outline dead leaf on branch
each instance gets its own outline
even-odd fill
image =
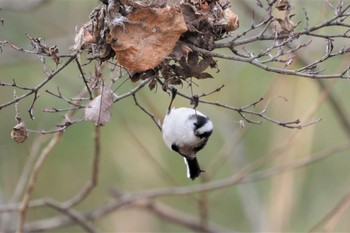
[[[56,64],[57,66],[59,63],[60,59],[59,55],[59,51],[56,45],[52,46],[48,48],[48,53],[53,60]]]
[[[152,1],[108,0],[103,2],[90,13],[90,19],[79,32],[76,37],[74,50],[86,50],[94,59],[98,59],[103,62],[115,57],[120,65],[128,70],[133,81],[152,76],[163,78],[167,84],[180,84],[189,77],[204,78],[211,78],[211,75],[204,72],[207,67],[216,67],[215,61],[207,62],[204,53],[194,52],[190,45],[207,50],[212,50],[215,41],[222,39],[228,33],[235,30],[239,27],[239,18],[230,8],[230,4],[226,1],[214,0],[158,0]],[[197,63],[191,68],[189,53],[193,56],[197,56]],[[152,82],[151,89],[155,88]]]
[[[276,3],[276,7],[279,11],[283,11],[288,10],[288,12],[291,8],[291,5],[289,0],[278,0]]]
[[[233,31],[239,28],[239,20],[238,16],[234,13],[228,8],[229,9],[224,10],[224,17],[227,24],[225,27],[225,28],[228,32]]]
[[[45,44],[43,43],[43,39],[39,37],[32,37],[27,34],[26,35],[27,37],[30,41],[34,49],[36,49],[39,54],[44,54],[50,56],[56,64],[57,65],[58,65],[60,60],[58,47],[55,45],[49,47]]]
[[[277,18],[277,20],[281,28],[280,33],[283,34],[289,34],[294,31],[296,27],[300,24],[300,22],[296,23],[295,23],[290,19],[295,15],[293,14],[290,15],[287,11],[284,19]]]
[[[193,51],[189,46],[183,43],[179,42],[175,47],[173,51],[173,55],[175,60],[179,61],[182,58],[184,58],[187,63],[188,59],[188,54]]]
[[[141,72],[155,67],[161,63],[173,50],[182,33],[188,30],[187,29],[182,13],[175,8],[145,8],[132,13],[127,16],[128,21],[123,26],[117,25],[111,30],[111,35],[110,42],[114,51],[115,51],[118,62],[123,66],[133,72]]]
[[[183,72],[182,76],[189,77],[194,77],[198,79],[203,79],[212,78],[214,77],[210,74],[206,72],[203,72],[210,66],[217,63],[213,60],[213,58],[209,56],[204,57],[200,60],[197,55],[198,54],[191,52],[193,53],[189,53],[188,60],[188,62],[180,61],[180,65],[181,64],[183,68]]]
[[[103,88],[101,94],[96,97],[86,106],[85,111],[85,119],[91,121],[97,126],[102,126],[109,122],[110,118],[111,118],[111,114],[109,110],[113,104],[113,94],[111,90],[106,88]]]
[[[290,0],[277,0],[275,6],[277,10],[282,11],[284,15],[283,18],[277,17],[276,18],[280,28],[279,27],[279,32],[282,34],[288,34],[292,33],[295,29],[300,23],[300,22],[295,23],[292,21],[292,17],[296,14],[292,14],[292,6],[290,2]]]

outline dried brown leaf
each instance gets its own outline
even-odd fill
[[[300,23],[301,22],[295,23],[290,19],[295,15],[293,14],[291,14],[291,15],[287,12],[284,19],[277,18],[277,20],[281,28],[280,34],[288,34],[294,31],[294,30]]]
[[[203,79],[214,78],[212,75],[206,72],[204,72],[199,74],[198,74],[194,77],[198,79]]]
[[[155,67],[161,63],[173,50],[182,33],[188,30],[182,14],[183,13],[176,8],[149,8],[141,9],[128,15],[127,16],[127,20],[123,26],[115,25],[111,30],[111,45],[116,54],[117,59],[120,64],[133,72],[141,72]]]
[[[187,62],[188,58],[188,54],[193,51],[192,50],[189,46],[185,44],[180,42],[180,43],[177,44],[173,51],[173,53],[172,53],[176,61],[177,60],[181,60],[179,59],[184,58]]]
[[[210,65],[211,67],[214,61],[215,64],[215,62],[212,57],[204,57],[200,60],[197,53],[193,52],[189,54],[188,58],[189,56],[188,63],[183,60],[179,61],[182,67],[181,71],[180,71],[176,73],[182,74],[179,76],[184,77],[194,77],[198,79],[213,78],[210,74],[202,71],[205,71]]]
[[[94,36],[90,34],[90,33],[87,28],[84,27],[83,32],[83,39],[84,43],[90,44],[92,43],[96,43],[96,38],[94,38]]]
[[[201,19],[202,21],[202,17],[201,15],[195,7],[191,4],[187,3],[183,3],[182,5],[181,3],[181,9],[183,13],[184,18],[187,25],[188,30],[192,32],[200,32],[198,29],[200,25]]]
[[[49,47],[48,52],[49,54],[56,64],[57,66],[59,63],[60,59],[59,55],[59,51],[56,45],[54,46]]]
[[[224,10],[224,17],[227,23],[227,26],[224,28],[228,31],[233,31],[237,29],[238,29],[239,25],[239,20],[238,16],[234,13],[228,8],[229,9]]]
[[[148,86],[149,86],[149,89],[152,90],[157,86],[157,80],[156,79],[152,79]]]
[[[289,1],[290,0],[278,0],[276,3],[276,8],[280,11],[290,10],[291,9],[291,5]]]

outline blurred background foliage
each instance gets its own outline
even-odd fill
[[[260,109],[271,99],[268,115],[283,122],[301,119],[304,123],[322,117],[321,122],[300,130],[284,128],[268,122],[258,125],[245,123],[245,127],[239,127],[241,118],[237,113],[210,105],[200,104],[198,108],[212,119],[215,130],[206,148],[199,153],[199,161],[211,181],[231,176],[247,165],[254,162],[276,150],[280,150],[276,158],[264,165],[261,170],[274,167],[308,157],[317,152],[348,141],[349,135],[342,126],[327,99],[322,99],[322,94],[316,80],[270,73],[245,64],[230,61],[218,60],[220,72],[210,71],[215,79],[195,80],[194,93],[199,94],[209,92],[224,84],[224,89],[204,98],[237,107],[244,106],[262,97],[266,100],[254,109]],[[349,190],[349,150],[343,150],[336,155],[306,167],[290,171],[260,180],[205,193],[209,221],[234,231],[256,232],[260,231],[293,232],[308,230],[322,219]],[[203,182],[203,178],[193,182],[185,177],[185,169],[182,159],[166,147],[156,126],[134,103],[133,98],[126,98],[112,107],[112,120],[101,129],[101,158],[98,185],[87,199],[77,206],[78,210],[84,212],[97,207],[111,199],[108,193],[109,188],[117,188],[127,192],[141,191],[154,188],[167,187],[190,186]],[[6,23],[0,27],[0,40],[6,40],[20,47],[31,48],[25,33],[33,37],[42,37],[47,45],[57,45],[61,54],[68,54],[74,39],[76,26],[81,26],[88,18],[89,13],[97,4],[97,0],[51,0],[39,7],[28,11],[16,11],[4,8],[0,12]],[[62,140],[49,156],[40,173],[32,198],[50,197],[60,201],[67,200],[80,190],[90,176],[92,162],[94,125],[90,122],[83,122],[67,129]],[[44,147],[51,136],[32,134],[24,144],[17,144],[9,138],[12,127],[16,124],[14,105],[0,110],[0,204],[7,203],[13,193],[29,153],[40,139],[38,151]],[[95,222],[102,232],[189,232],[188,228],[161,219],[146,211],[134,208],[122,208]],[[0,81],[11,82],[14,78],[18,84],[32,86],[44,79],[42,67],[38,57],[5,48],[0,55]],[[67,107],[63,102],[42,92],[34,110],[35,120],[30,120],[27,111],[33,99],[29,98],[19,103],[19,110],[29,129],[50,129],[63,119],[62,114],[42,113],[45,107]],[[57,85],[66,96],[74,96],[82,89],[82,82],[75,65],[71,64],[44,88],[55,92]],[[159,88],[156,92],[144,87],[137,95],[139,102],[159,119],[163,119],[170,97]],[[303,7],[309,13],[310,23],[318,23],[333,14],[326,1],[293,1],[297,19],[304,18]],[[159,198],[161,202],[186,213],[199,217],[198,199],[202,195],[196,194],[192,196],[175,196]],[[340,105],[349,113],[347,101],[350,97],[349,80],[326,80]],[[232,1],[232,9],[240,18],[239,32],[250,26],[252,18],[241,6],[239,1]],[[27,221],[34,221],[59,214],[50,208],[29,209]],[[1,87],[0,102],[7,102],[13,98],[13,89]],[[311,59],[321,54],[320,46],[316,40],[305,55]],[[327,69],[337,71],[339,64],[348,63],[348,56],[328,64]],[[48,232],[84,232],[79,226],[55,229]],[[337,226],[338,231],[350,230],[348,214]],[[174,106],[190,106],[187,100],[176,98]],[[120,88],[121,93],[137,85],[128,81]],[[190,88],[184,85],[180,91],[190,94]],[[84,68],[88,72],[93,72],[93,64]],[[16,214],[9,220],[16,224]],[[216,163],[218,158],[225,158],[222,163]],[[55,65],[48,63],[49,69],[54,69]],[[255,7],[255,1],[250,0],[250,4]],[[82,116],[80,111],[75,117]],[[113,75],[107,74],[107,79]]]

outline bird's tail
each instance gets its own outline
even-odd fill
[[[201,170],[200,166],[199,165],[198,161],[196,157],[192,158],[183,157],[186,165],[187,171],[187,178],[189,178],[193,180],[199,176],[205,170]]]

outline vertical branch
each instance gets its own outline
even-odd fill
[[[25,190],[28,179],[32,170],[33,165],[36,157],[40,148],[43,143],[45,137],[41,135],[35,139],[31,148],[25,164],[22,170],[22,172],[18,181],[17,181],[15,189],[8,204],[16,203],[19,201]],[[8,215],[4,214],[0,220],[0,232],[6,231],[5,230],[9,224],[9,220],[15,221],[15,218],[13,214],[8,213]]]
[[[200,197],[198,201],[199,213],[200,221],[200,225],[204,228],[208,227],[208,220],[209,216],[208,211],[208,201],[207,192],[202,192],[201,194],[200,192]],[[201,182],[202,181],[204,183],[208,182],[208,176],[204,175],[203,174]]]
[[[86,198],[96,186],[98,182],[99,163],[100,157],[100,149],[101,147],[100,142],[101,144],[100,137],[100,128],[99,126],[95,127],[94,140],[94,155],[92,167],[92,171],[90,179],[81,191],[69,200],[62,204],[65,208],[69,208],[77,204]]]
[[[54,147],[55,147],[62,137],[63,132],[58,132],[53,135],[53,136],[48,145],[44,148],[34,166],[33,171],[29,178],[27,189],[21,202],[19,212],[19,218],[17,230],[18,233],[22,233],[23,231],[23,226],[25,222],[26,212],[28,208],[28,204],[31,197],[31,195],[34,190],[35,184],[40,171],[47,157]]]

